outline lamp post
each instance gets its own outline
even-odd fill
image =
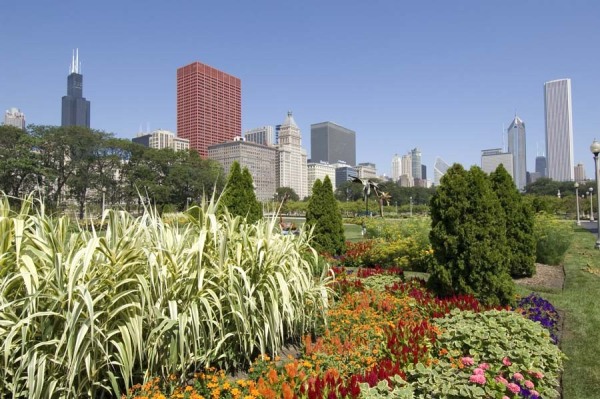
[[[576,192],[576,205],[577,217],[577,221],[576,223],[578,226],[581,225],[580,219],[579,204],[579,197],[578,190],[579,184],[576,182],[574,185]]]
[[[413,201],[412,197],[413,196],[409,197],[410,207],[410,217],[412,217],[412,211]]]
[[[598,193],[600,193],[600,182],[598,178],[598,155],[600,152],[600,143],[594,139],[593,143],[591,144],[590,149],[594,156],[595,177],[598,190]],[[598,228],[597,236],[597,240],[595,244],[595,249],[600,249],[600,218],[599,216],[598,221],[597,230]],[[600,195],[597,195],[598,199],[598,208],[600,211]],[[592,213],[593,216],[593,210]]]
[[[100,217],[103,217],[105,210],[105,197],[106,189],[104,186],[102,189],[102,216]]]
[[[396,215],[398,215],[398,205],[397,201],[395,201]]]
[[[589,188],[590,204],[590,221],[594,221],[595,219],[594,220],[593,202],[593,187],[591,187]]]

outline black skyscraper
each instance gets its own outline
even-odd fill
[[[62,97],[62,126],[79,126],[90,127],[90,102],[82,96],[83,88],[83,75],[79,74],[80,70],[78,58],[78,49],[73,55],[72,62],[67,81],[67,95]]]

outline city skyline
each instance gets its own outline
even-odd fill
[[[536,143],[544,147],[544,82],[568,77],[572,81],[574,163],[584,162],[588,176],[594,175],[589,145],[600,132],[600,83],[597,77],[599,58],[592,50],[600,35],[594,16],[600,14],[600,5],[591,2],[539,4],[511,1],[496,3],[468,1],[461,4],[433,2],[400,5],[384,1],[373,7],[356,2],[307,3],[284,5],[262,1],[230,7],[215,4],[173,8],[156,2],[123,4],[109,1],[101,4],[32,4],[21,2],[11,5],[12,14],[0,27],[0,33],[12,39],[4,43],[7,55],[0,66],[0,108],[17,107],[27,114],[27,123],[60,125],[60,98],[64,93],[64,78],[71,50],[78,47],[85,57],[86,96],[94,101],[92,128],[113,132],[117,137],[130,139],[140,124],[151,124],[151,131],[160,128],[176,131],[176,68],[197,60],[238,77],[243,81],[241,132],[255,127],[275,124],[287,110],[293,110],[303,132],[308,132],[311,124],[329,120],[356,131],[357,163],[374,162],[380,172],[390,175],[392,155],[417,147],[422,151],[422,163],[431,168],[436,157],[468,166],[479,164],[480,149],[500,147],[507,122],[515,112],[527,123],[527,171],[534,171]],[[299,29],[281,31],[269,26],[256,26],[247,17],[251,11],[273,21],[284,15]],[[130,22],[130,15],[148,19],[159,16],[168,29],[140,30]],[[506,16],[511,14],[510,23],[520,29],[506,29]],[[354,26],[342,35],[338,34],[340,26]],[[201,8],[203,17],[201,25],[194,22]],[[29,29],[23,30],[20,21],[26,17]],[[78,35],[64,35],[66,25]],[[101,22],[111,20],[110,33]],[[519,63],[504,62],[518,55]],[[310,149],[310,137],[306,137],[304,147]],[[550,42],[555,52],[545,51]]]

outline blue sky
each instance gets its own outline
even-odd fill
[[[517,112],[527,126],[528,169],[533,171],[537,145],[544,149],[544,123],[543,82],[561,78],[572,78],[575,163],[584,162],[588,178],[594,171],[589,145],[600,133],[600,1],[482,1],[269,1],[19,1],[4,5],[0,18],[0,111],[17,106],[26,114],[28,123],[60,125],[61,97],[66,94],[66,78],[73,48],[78,48],[84,77],[84,96],[91,101],[91,127],[111,132],[122,138],[133,138],[141,126],[176,130],[176,68],[198,60],[242,79],[242,129],[281,123],[290,109],[303,134],[303,144],[310,154],[310,124],[330,120],[357,131],[357,162],[375,162],[380,172],[389,173],[392,157],[419,146],[431,177],[435,156],[467,166],[480,163],[480,150],[502,146],[502,133]]]

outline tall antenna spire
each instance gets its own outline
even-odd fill
[[[72,60],[71,65],[69,71],[69,73],[75,73],[79,74],[81,69],[80,67],[81,65],[79,61],[78,54],[78,49],[74,49],[72,53]]]
[[[75,73],[79,73],[79,63],[78,52],[78,48],[76,49],[75,68]]]

